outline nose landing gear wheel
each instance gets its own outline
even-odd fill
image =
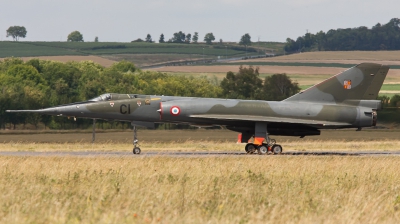
[[[281,145],[274,145],[272,148],[272,152],[275,154],[281,154],[283,150]]]
[[[133,154],[140,154],[141,153],[141,149],[139,147],[135,147],[134,149],[133,147]]]
[[[134,136],[133,141],[134,148],[133,149],[133,154],[140,154],[141,152],[141,150],[138,145],[137,130],[136,126],[135,126],[132,121],[133,128],[133,132]]]
[[[253,154],[256,150],[256,146],[254,144],[250,143],[248,143],[247,145],[246,143],[245,150],[248,154]]]

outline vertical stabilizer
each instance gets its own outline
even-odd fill
[[[377,97],[384,80],[389,70],[389,66],[372,63],[362,63],[330,78],[303,91],[295,95],[284,100],[285,101],[314,102],[327,103],[331,103],[335,104],[342,103],[345,101],[360,100],[375,100]]]

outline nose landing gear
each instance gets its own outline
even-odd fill
[[[138,144],[137,133],[137,129],[135,125],[133,125],[133,132],[134,134],[133,139],[133,143],[134,147],[133,150],[133,154],[140,154],[141,152],[141,150],[138,145],[140,144]]]

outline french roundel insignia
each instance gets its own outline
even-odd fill
[[[178,106],[175,106],[171,107],[170,111],[171,115],[176,116],[178,116],[179,115],[181,111],[179,107]]]

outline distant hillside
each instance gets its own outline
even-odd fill
[[[224,44],[214,43],[213,45],[197,44],[147,43],[143,42],[139,43],[96,42],[22,42],[0,41],[0,58],[9,57],[24,57],[47,56],[81,55],[102,55],[125,54],[174,54],[197,55],[208,57],[239,57],[247,55],[252,55],[265,54],[266,51],[271,52],[277,52],[283,47],[283,43],[269,43],[253,44],[254,46],[246,47],[231,43],[222,43]]]

